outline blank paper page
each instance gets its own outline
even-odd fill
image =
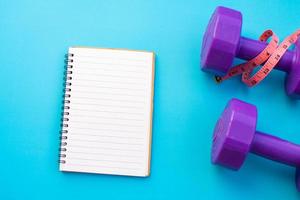
[[[150,163],[152,120],[154,67],[154,53],[150,52],[113,49],[73,47],[69,50],[64,110],[64,118],[62,132],[60,167],[61,171],[83,172],[135,176],[148,176],[150,172]]]

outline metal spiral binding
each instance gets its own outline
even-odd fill
[[[59,159],[59,163],[64,164],[66,163],[65,157],[66,159],[67,144],[68,134],[68,130],[69,124],[68,126],[69,116],[70,104],[71,92],[72,78],[73,70],[72,72],[73,66],[73,60],[74,54],[68,53],[70,54],[66,54],[66,58],[65,63],[66,63],[65,67],[64,82],[64,90],[63,101],[62,112],[61,127],[60,138]]]

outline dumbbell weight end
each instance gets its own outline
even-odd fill
[[[300,191],[300,146],[279,138],[261,132],[256,130],[257,116],[257,110],[255,106],[233,98],[228,104],[218,121],[214,131],[211,158],[213,163],[225,166],[234,170],[238,170],[243,164],[249,152],[291,166],[296,167],[296,185],[298,190]]]

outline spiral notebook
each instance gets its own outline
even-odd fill
[[[154,52],[99,48],[70,47],[67,58],[66,77],[61,136],[60,159],[60,171],[94,173],[120,175],[135,176],[148,176],[150,172],[151,138],[152,132],[152,118],[154,74]]]

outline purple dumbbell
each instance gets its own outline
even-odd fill
[[[241,37],[242,17],[241,13],[232,9],[221,7],[217,7],[210,20],[203,38],[201,56],[201,62],[202,70],[211,72],[217,75],[225,75],[229,70],[233,63],[235,57],[246,60],[250,60],[256,56],[266,47],[267,43],[243,37]],[[300,99],[300,41],[298,40],[293,51],[289,50],[287,51],[276,66],[275,69],[283,71],[287,73],[286,83],[285,85],[287,94]]]
[[[300,146],[281,139],[261,132],[256,130],[257,116],[257,110],[255,106],[233,98],[228,104],[218,121],[214,130],[212,151],[211,156],[213,163],[225,166],[234,170],[238,170],[242,165],[248,153],[250,152],[278,162],[293,166],[297,168],[296,181],[297,188],[300,192]]]

